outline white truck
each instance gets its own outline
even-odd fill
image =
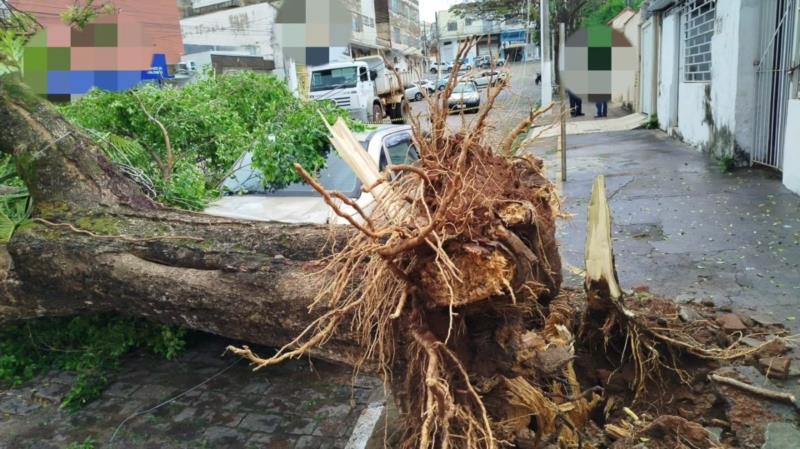
[[[405,87],[411,85],[410,74],[400,74],[388,69],[381,56],[369,56],[356,59],[350,62],[338,62],[310,68],[310,98],[321,101],[326,100],[334,102],[337,106],[350,111],[351,117],[365,122],[378,123],[388,116],[393,123],[405,124],[410,108],[408,101],[405,97]]]

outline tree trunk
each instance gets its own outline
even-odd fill
[[[349,229],[233,221],[165,208],[149,199],[134,182],[120,174],[91,139],[65,120],[50,105],[30,92],[18,79],[8,76],[0,78],[0,150],[15,156],[19,173],[28,186],[35,204],[32,219],[17,230],[11,241],[0,249],[0,321],[91,312],[119,312],[266,345],[280,346],[290,341],[310,323],[312,317],[307,310],[318,290],[314,261],[346,236]],[[351,364],[360,350],[344,336],[330,341],[317,355],[333,360]]]

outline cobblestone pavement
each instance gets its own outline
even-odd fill
[[[55,373],[10,390],[0,390],[0,449],[63,449],[71,443],[93,439],[95,448],[134,449],[199,449],[212,448],[235,449],[331,449],[344,448],[360,413],[367,403],[382,400],[383,392],[379,382],[370,378],[360,378],[353,384],[351,368],[299,359],[255,372],[231,355],[221,356],[229,341],[216,337],[204,336],[178,360],[168,362],[149,355],[136,353],[126,358],[114,380],[99,399],[73,414],[59,409],[58,405],[72,376],[67,373]],[[151,412],[136,415],[181,394],[177,399]],[[192,388],[224,370],[222,374],[196,388]],[[108,441],[120,424],[119,430],[111,445]]]

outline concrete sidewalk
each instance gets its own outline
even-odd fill
[[[563,186],[566,210],[575,216],[561,223],[558,232],[566,268],[565,277],[571,285],[580,285],[582,280],[575,273],[582,267],[586,224],[586,212],[593,178],[605,174],[613,214],[617,268],[623,288],[648,285],[653,292],[683,300],[713,300],[718,306],[769,315],[792,330],[800,328],[800,198],[783,187],[776,172],[745,168],[726,175],[704,155],[658,131],[636,130],[632,131],[575,136],[568,139],[568,180]],[[553,151],[553,139],[542,139],[530,151],[544,157],[554,180],[560,169],[558,153]]]
[[[605,132],[624,131],[634,130],[643,126],[648,120],[647,116],[643,114],[635,113],[613,118],[593,119],[587,119],[577,120],[573,118],[567,122],[566,126],[568,135],[579,135]],[[529,134],[529,138],[546,138],[560,135],[560,125],[556,123],[552,125],[539,126],[532,128]],[[557,120],[557,114],[551,114],[551,120]]]

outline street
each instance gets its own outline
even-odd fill
[[[540,66],[538,61],[511,63],[504,67],[498,68],[498,70],[508,70],[510,74],[510,83],[498,96],[494,107],[487,117],[487,125],[490,129],[488,136],[490,143],[496,144],[523,119],[527,116],[529,112],[540,100],[540,88],[534,82]],[[450,130],[456,130],[473,121],[478,114],[471,112],[453,112],[449,117],[447,123]],[[427,99],[421,101],[411,103],[412,114],[419,117],[421,124],[427,124]],[[481,107],[486,104],[488,89],[481,89]],[[475,69],[472,73],[479,73],[486,70],[482,69]],[[436,80],[435,75],[427,75],[429,79]]]

